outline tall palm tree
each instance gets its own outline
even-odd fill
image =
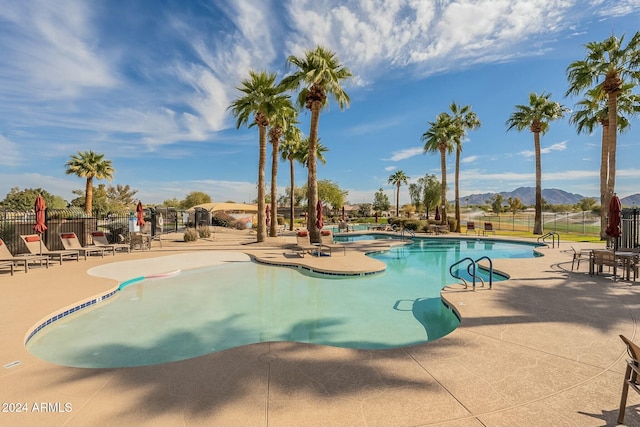
[[[85,211],[87,215],[91,215],[93,198],[93,179],[95,179],[111,181],[115,172],[111,160],[104,160],[104,154],[99,154],[91,151],[79,152],[75,155],[72,155],[70,160],[66,164],[66,174],[74,174],[82,178],[86,178],[85,201]]]
[[[310,138],[302,138],[300,144],[300,161],[304,167],[308,167],[311,158],[310,151]],[[321,142],[321,138],[318,138],[316,145],[315,156],[316,160],[321,162],[324,166],[326,163],[326,159],[323,155],[330,150]]]
[[[540,133],[544,134],[548,130],[549,122],[564,117],[564,114],[569,111],[567,108],[559,103],[550,100],[551,94],[546,94],[543,92],[540,96],[535,93],[529,93],[529,105],[516,105],[515,110],[511,115],[507,121],[508,130],[515,129],[521,131],[528,128],[534,134],[534,143],[536,167],[536,182],[535,197],[536,201],[534,227],[533,234],[542,234],[543,229],[542,224],[541,170]]]
[[[436,118],[436,122],[427,122],[430,126],[428,130],[422,135],[421,140],[425,143],[424,148],[424,153],[431,152],[440,153],[441,165],[441,196],[440,205],[442,209],[441,224],[446,226],[447,222],[446,204],[447,206],[446,193],[447,186],[446,169],[446,154],[454,151],[454,142],[457,134],[457,130],[450,115],[446,113],[440,113]]]
[[[293,232],[294,216],[295,197],[294,168],[294,161],[299,159],[302,163],[301,143],[302,135],[298,127],[294,125],[290,125],[284,133],[284,139],[280,149],[281,156],[283,160],[288,160],[290,169],[290,219],[289,230]]]
[[[600,190],[601,207],[609,206],[605,201],[607,197],[607,187],[609,178],[609,159],[610,155],[608,142],[609,128],[607,97],[601,86],[597,86],[585,92],[585,98],[577,103],[578,109],[574,110],[568,122],[576,125],[578,133],[592,133],[597,125],[602,126],[601,147]],[[618,97],[618,117],[617,121],[618,131],[622,133],[631,126],[628,116],[640,113],[640,95],[631,93],[633,85],[628,83],[623,85],[622,89]],[[601,222],[601,238],[606,239],[607,217],[607,212],[606,208],[601,208],[600,212]]]
[[[617,123],[618,111],[618,98],[622,91],[625,84],[636,84],[640,82],[640,32],[636,32],[627,45],[623,48],[624,35],[619,38],[612,35],[601,42],[591,42],[586,44],[586,56],[584,60],[575,61],[569,65],[566,72],[569,85],[566,95],[577,94],[583,91],[591,89],[595,86],[601,87],[607,98],[607,106],[608,124]],[[606,141],[608,156],[608,174],[605,194],[601,202],[602,207],[608,206],[611,198],[615,191],[616,154],[617,146],[617,133],[618,127],[608,125]]]
[[[454,126],[457,130],[457,135],[454,141],[456,153],[455,175],[454,184],[455,192],[454,196],[455,200],[456,233],[461,231],[461,219],[459,193],[459,182],[460,160],[462,149],[462,143],[467,131],[479,128],[482,125],[477,116],[471,109],[470,105],[461,107],[454,102],[451,103],[450,109]]]
[[[400,187],[402,183],[407,184],[408,182],[408,177],[402,170],[398,170],[388,178],[388,183],[397,186],[396,197],[396,216],[399,216],[399,195]]]
[[[233,115],[237,118],[236,127],[248,124],[248,127],[258,126],[259,132],[258,194],[257,200],[258,212],[257,242],[264,242],[266,238],[265,187],[265,170],[266,162],[267,130],[269,126],[271,117],[275,115],[277,111],[281,111],[290,101],[289,96],[284,95],[282,87],[276,84],[276,73],[250,71],[248,79],[243,80],[238,88],[243,94],[228,107],[232,110]]]
[[[275,111],[272,117],[269,132],[269,136],[272,147],[271,189],[270,194],[271,205],[270,206],[270,215],[271,219],[269,233],[270,237],[277,237],[277,180],[278,164],[279,144],[283,134],[290,125],[297,122],[297,113],[289,99],[288,102],[284,103],[279,110]]]
[[[289,56],[287,60],[288,65],[293,65],[296,69],[292,74],[283,79],[282,84],[289,89],[297,91],[301,87],[298,97],[298,104],[300,108],[307,107],[311,112],[309,139],[308,184],[307,182],[308,202],[307,226],[312,241],[319,241],[319,231],[316,225],[317,183],[316,147],[320,112],[323,107],[328,106],[328,96],[332,97],[338,104],[341,110],[348,106],[350,99],[341,84],[346,79],[352,76],[351,71],[340,63],[335,53],[318,45],[314,50],[305,51],[304,57]]]

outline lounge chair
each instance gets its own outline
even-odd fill
[[[632,342],[621,334],[620,337],[627,347],[627,351],[629,358],[627,361],[627,366],[625,374],[623,387],[622,391],[618,417],[617,420],[618,424],[623,424],[624,420],[628,391],[630,386],[635,391],[640,394],[640,384],[638,381],[638,376],[640,373],[639,363],[640,365],[640,347]]]
[[[485,237],[488,233],[492,233],[495,234],[495,231],[491,222],[485,222],[484,224],[483,235],[485,235]]]
[[[470,231],[471,232],[474,234],[476,234],[475,222],[471,221],[468,221],[467,224],[466,228],[466,232],[468,235]]]
[[[20,254],[15,256],[11,253],[6,245],[2,239],[0,239],[0,262],[11,262],[15,265],[24,265],[25,273],[28,272],[29,262],[39,262],[41,266],[43,261],[48,269],[49,266],[49,257],[45,256],[25,254]]]
[[[581,260],[583,260],[590,261],[592,256],[592,250],[588,249],[586,249],[576,250],[572,245],[571,248],[573,252],[572,268],[572,272],[574,269],[574,265],[577,262],[576,268],[579,269],[579,265]]]
[[[103,231],[92,231],[91,234],[93,241],[94,246],[98,246],[112,249],[115,256],[115,250],[123,250],[129,253],[130,251],[130,245],[122,243],[109,243],[105,234]]]
[[[14,268],[15,266],[13,262],[11,261],[0,261],[0,268],[2,268],[9,267],[12,277],[14,274]]]
[[[65,250],[79,250],[80,255],[84,256],[85,261],[88,255],[93,254],[97,254],[104,258],[104,251],[108,248],[92,245],[94,246],[82,246],[77,236],[74,232],[65,232],[61,233],[58,233],[61,240],[63,246]]]
[[[335,249],[342,249],[345,256],[346,254],[346,246],[343,244],[338,244],[334,243],[334,238],[331,230],[321,230],[321,242],[322,246],[329,248],[330,253],[332,256],[332,251],[335,247]]]
[[[315,245],[310,242],[310,237],[308,231],[303,230],[296,233],[297,242],[293,249],[294,252],[303,257],[307,253],[320,255],[322,250],[323,244]]]
[[[41,240],[40,235],[36,234],[30,235],[22,235],[20,236],[31,255],[43,255],[48,257],[51,259],[58,259],[61,265],[64,258],[74,258],[79,261],[79,250],[49,250]]]

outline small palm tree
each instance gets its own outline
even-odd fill
[[[574,110],[569,120],[572,124],[576,125],[578,133],[593,133],[595,127],[599,124],[602,128],[600,180],[600,196],[601,206],[609,206],[606,202],[610,171],[609,164],[611,155],[608,142],[609,132],[609,123],[607,97],[600,85],[585,92],[585,98],[577,103],[578,109]],[[621,134],[630,127],[629,117],[640,112],[640,95],[630,93],[634,85],[626,83],[617,98],[619,112],[617,122],[618,130]],[[600,209],[601,221],[601,238],[606,239],[607,217],[607,209]]]
[[[270,193],[271,199],[270,212],[271,220],[269,234],[272,237],[277,237],[277,179],[278,165],[279,143],[283,134],[290,125],[297,122],[297,113],[290,101],[280,106],[279,110],[275,111],[272,117],[269,132],[269,136],[272,147],[271,191]]]
[[[396,197],[396,216],[399,216],[399,195],[400,187],[402,183],[407,184],[408,178],[406,174],[402,170],[398,170],[388,178],[388,183],[397,186]]]
[[[283,160],[288,160],[290,168],[290,222],[289,227],[290,231],[293,231],[294,217],[295,196],[294,169],[294,161],[298,160],[302,161],[301,143],[302,135],[298,127],[294,125],[290,125],[284,133],[284,139],[280,149],[281,156]]]
[[[454,127],[457,128],[457,135],[454,142],[456,151],[455,177],[454,182],[455,194],[454,192],[455,204],[456,232],[461,232],[461,217],[460,210],[459,187],[460,158],[462,150],[462,143],[467,131],[470,130],[476,129],[482,125],[475,113],[471,110],[471,106],[469,105],[462,107],[453,102],[450,106]]]
[[[282,84],[290,90],[298,91],[302,86],[298,96],[298,106],[301,108],[305,107],[311,111],[311,116],[309,136],[309,151],[307,192],[308,204],[307,226],[312,241],[320,241],[320,234],[316,225],[317,183],[316,146],[318,138],[318,129],[320,110],[328,105],[327,99],[330,95],[338,104],[341,110],[348,106],[350,99],[342,87],[342,82],[353,75],[351,71],[340,63],[335,53],[318,45],[314,50],[306,51],[303,57],[290,56],[287,60],[288,65],[293,65],[296,69],[292,74],[283,79]]]
[[[590,42],[585,45],[587,51],[585,59],[573,62],[568,67],[566,72],[569,85],[566,95],[576,94],[599,86],[607,96],[607,106],[608,124],[617,123],[618,113],[618,97],[623,91],[624,85],[629,83],[634,85],[640,83],[640,32],[636,32],[627,45],[623,48],[624,35],[618,38],[613,35],[601,42]],[[608,126],[607,132],[608,158],[608,175],[605,196],[601,202],[603,207],[608,205],[615,191],[616,153],[618,126]]]
[[[431,152],[440,153],[441,163],[441,195],[440,206],[442,207],[441,220],[441,225],[447,225],[447,220],[446,207],[447,203],[446,196],[447,183],[446,172],[446,154],[454,151],[454,142],[456,139],[458,131],[450,116],[446,113],[440,113],[437,117],[435,122],[427,122],[430,126],[428,130],[422,135],[421,140],[425,143],[424,148],[424,153]]]
[[[563,117],[565,113],[569,110],[559,103],[550,100],[551,94],[546,94],[543,92],[540,96],[535,93],[529,93],[529,105],[516,105],[515,110],[511,115],[507,121],[508,131],[515,128],[519,131],[528,129],[534,134],[534,143],[536,167],[536,182],[535,197],[536,201],[534,227],[533,234],[542,234],[542,208],[541,185],[541,164],[540,141],[540,133],[544,134],[548,130],[549,122]]]
[[[104,154],[97,153],[91,151],[79,152],[75,155],[72,155],[70,160],[66,164],[66,174],[74,174],[79,177],[86,178],[85,201],[85,212],[90,216],[92,211],[93,191],[93,179],[105,179],[110,182],[113,178],[115,171],[110,160],[104,160]]]
[[[229,106],[237,120],[236,125],[237,129],[242,125],[248,125],[248,127],[259,126],[258,194],[257,200],[258,208],[257,242],[264,242],[266,238],[265,189],[265,169],[266,163],[267,129],[270,124],[271,117],[281,110],[290,102],[290,98],[283,94],[283,88],[275,83],[276,79],[276,73],[258,72],[250,71],[248,79],[243,80],[238,88],[243,94]]]

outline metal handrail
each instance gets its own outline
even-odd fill
[[[466,257],[457,261],[450,266],[450,272],[451,276],[457,279],[462,280],[464,284],[466,289],[468,286],[466,279],[454,273],[454,268],[463,262],[468,261],[467,272],[472,278],[473,289],[475,290],[476,284],[476,279],[479,279],[484,287],[485,283],[482,277],[478,276],[476,273],[477,266],[479,261],[485,259],[489,261],[489,289],[492,289],[492,283],[493,269],[492,260],[487,256],[483,256],[475,260],[469,257]]]
[[[557,232],[553,231],[555,232],[548,232],[542,236],[538,237],[537,242],[547,244],[546,239],[546,238],[551,237],[552,237],[552,247],[555,248],[556,238],[557,235],[558,243],[558,247],[560,247],[560,236]]]
[[[406,228],[402,228],[401,232],[401,236],[404,241],[405,230],[409,236],[413,238],[415,238],[415,232],[412,230]]]

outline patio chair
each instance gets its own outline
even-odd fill
[[[342,249],[345,256],[346,256],[346,246],[343,244],[338,244],[334,243],[334,237],[331,230],[321,230],[321,242],[322,246],[326,247],[330,250],[330,255],[332,255],[332,249]]]
[[[25,254],[20,254],[15,256],[11,253],[6,245],[2,239],[0,239],[0,262],[12,262],[16,266],[21,264],[24,266],[25,272],[28,272],[29,264],[31,262],[39,262],[41,266],[44,261],[47,269],[49,266],[49,257],[45,256]]]
[[[474,234],[477,234],[475,226],[475,222],[471,221],[468,221],[467,223],[466,230],[466,234],[470,234],[468,233],[471,232]]]
[[[320,255],[323,245],[315,245],[310,242],[310,237],[308,231],[302,230],[297,232],[296,236],[297,240],[296,244],[293,248],[293,251],[304,257],[306,253]]]
[[[44,255],[52,259],[58,259],[61,265],[64,258],[74,258],[79,261],[79,250],[49,250],[41,239],[40,235],[36,234],[31,235],[20,235],[29,253],[33,255]]]
[[[94,246],[82,246],[77,236],[74,232],[64,232],[58,234],[65,250],[79,250],[80,255],[84,256],[85,261],[88,255],[93,254],[97,254],[104,258],[104,251],[109,248]]]
[[[115,250],[122,250],[128,253],[130,252],[130,245],[123,243],[109,243],[104,231],[92,231],[91,234],[93,241],[94,245],[112,249],[115,256]]]
[[[483,235],[485,235],[485,237],[488,233],[492,233],[495,234],[495,231],[491,222],[485,222],[484,224]]]
[[[0,261],[0,268],[4,268],[9,267],[10,269],[11,276],[15,275],[14,274],[14,268],[15,266],[13,262],[11,261]]]
[[[640,364],[640,347],[632,342],[621,334],[620,337],[627,347],[627,352],[630,358],[627,361],[627,366],[625,374],[623,387],[622,391],[618,417],[617,420],[618,424],[623,424],[624,420],[628,391],[630,386],[635,391],[640,394],[640,385],[638,381],[638,376],[640,373],[639,362]]]
[[[602,272],[605,265],[610,268],[613,267],[617,267],[617,263],[614,251],[610,250],[593,250],[593,258],[591,261],[592,265],[591,272],[593,275],[594,271],[596,275]]]
[[[592,256],[592,250],[588,249],[586,249],[576,250],[572,245],[571,247],[573,254],[572,267],[571,269],[573,272],[574,268],[574,264],[577,264],[576,267],[579,271],[579,265],[581,260],[590,261]]]

